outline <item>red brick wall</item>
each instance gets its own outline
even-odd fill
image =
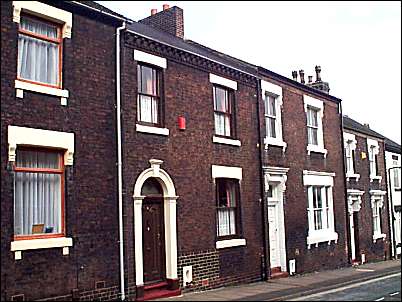
[[[283,140],[288,144],[284,154],[281,147],[269,146],[268,150],[263,152],[263,161],[265,166],[277,166],[290,168],[287,174],[286,190],[284,200],[284,209],[286,240],[287,260],[296,259],[296,272],[299,273],[343,266],[347,264],[347,252],[345,192],[343,165],[343,155],[341,129],[341,116],[338,112],[338,107],[337,103],[325,97],[304,91],[267,77],[264,79],[281,86],[283,90],[282,123],[283,127]],[[338,242],[329,244],[327,242],[319,243],[318,247],[312,244],[311,249],[307,249],[308,223],[307,211],[308,203],[307,188],[303,184],[303,170],[309,170],[335,173],[333,195],[335,230],[338,234]],[[322,154],[316,153],[307,154],[307,138],[306,115],[304,106],[303,93],[324,101],[324,115],[323,119],[324,139],[324,147],[329,151],[325,159]],[[265,137],[264,112],[264,104],[260,102],[261,135]]]
[[[370,181],[370,177],[369,158],[367,142],[367,136],[363,134],[345,129],[346,132],[354,134],[357,141],[355,153],[355,173],[360,174],[359,180],[351,179],[347,182],[348,189],[357,189],[365,192],[362,197],[361,209],[358,214],[359,228],[359,242],[360,254],[365,254],[367,261],[383,260],[390,257],[390,243],[389,220],[387,195],[384,196],[384,205],[381,211],[381,231],[386,234],[386,240],[378,239],[373,243],[373,221],[370,190],[378,190],[387,191],[387,181],[385,167],[385,163],[384,142],[380,139],[373,137],[368,138],[377,140],[379,144],[379,153],[377,157],[378,163],[378,170],[377,175],[383,176],[381,182],[377,180]],[[362,152],[366,153],[366,158],[362,159]]]
[[[225,275],[234,276],[243,273],[260,275],[260,255],[262,244],[261,229],[260,189],[256,103],[256,88],[245,84],[238,80],[238,89],[235,94],[237,129],[238,137],[242,143],[241,147],[215,144],[211,141],[214,134],[214,120],[212,90],[208,71],[182,64],[176,60],[170,59],[169,55],[157,54],[167,58],[167,68],[164,72],[165,102],[165,125],[170,131],[169,137],[136,132],[137,100],[137,63],[133,59],[133,47],[125,46],[124,51],[122,94],[123,94],[123,120],[124,146],[123,155],[125,202],[126,213],[125,230],[127,240],[126,253],[128,260],[127,267],[129,283],[133,281],[134,276],[133,213],[133,190],[135,182],[140,173],[149,167],[149,159],[154,158],[165,161],[161,166],[172,178],[178,195],[177,206],[178,257],[190,253],[202,254],[205,250],[214,250],[216,239],[216,214],[215,187],[212,177],[211,168],[212,164],[242,167],[243,171],[243,178],[240,185],[243,236],[247,241],[247,246],[219,250],[220,258],[227,254],[227,262],[220,266],[230,265],[241,267],[240,271],[225,269]],[[178,129],[177,120],[178,116],[186,116],[186,130],[182,131]],[[234,255],[230,255],[232,250],[241,250],[242,256],[241,260]]]
[[[1,129],[1,300],[9,300],[13,295],[22,294],[29,300],[70,295],[72,290],[87,291],[95,290],[95,281],[105,281],[106,288],[119,285],[118,222],[116,183],[116,157],[115,114],[114,104],[115,96],[115,78],[114,63],[115,59],[114,26],[75,14],[73,18],[72,39],[64,39],[63,72],[63,85],[70,93],[67,106],[60,105],[60,98],[26,91],[22,100],[15,97],[14,81],[16,77],[17,63],[17,23],[12,22],[12,1],[1,3]],[[63,257],[61,248],[23,251],[22,260],[14,261],[14,253],[10,251],[10,245],[13,238],[13,174],[6,170],[8,158],[7,125],[22,126],[75,133],[74,166],[66,166],[66,227],[67,237],[72,237],[74,242],[69,255]]]

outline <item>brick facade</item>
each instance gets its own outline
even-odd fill
[[[79,9],[74,10],[71,40],[67,38],[63,40],[63,88],[70,91],[67,106],[61,106],[59,97],[24,91],[24,99],[16,98],[14,85],[17,69],[17,54],[18,24],[13,21],[12,1],[1,3],[1,41],[2,45],[1,60],[1,228],[1,300],[10,300],[12,296],[23,294],[26,301],[44,298],[65,299],[71,295],[73,290],[78,290],[78,298],[116,297],[116,288],[119,284],[118,211],[117,207],[115,110],[114,106],[115,94],[115,41],[114,37],[116,25],[109,18],[90,17]],[[13,240],[13,173],[7,169],[8,163],[8,125],[20,126],[75,133],[74,165],[66,166],[65,207],[66,237],[73,238],[73,244],[68,255],[63,256],[61,248],[56,248],[22,251],[22,260],[14,260],[14,253],[10,251],[10,245]],[[65,4],[54,5],[73,12],[72,6]],[[105,289],[96,289],[95,284],[99,281],[104,281]]]

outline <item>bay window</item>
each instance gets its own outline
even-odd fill
[[[64,170],[63,153],[49,149],[27,149],[19,147],[16,154],[16,161],[14,167],[14,222],[15,240],[23,239],[42,238],[60,236],[64,236]]]

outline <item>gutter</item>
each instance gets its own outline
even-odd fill
[[[119,218],[119,238],[120,260],[120,270],[121,300],[125,300],[124,260],[124,248],[123,225],[123,207],[122,184],[122,150],[121,127],[121,83],[120,79],[121,75],[120,70],[120,31],[126,29],[126,22],[123,22],[122,26],[116,29],[116,101],[117,105],[116,110],[117,136],[117,155],[118,163],[117,161],[118,173],[118,196]]]
[[[71,1],[71,3],[82,6],[86,8],[97,12],[108,16],[122,21],[132,23],[132,21],[128,19],[111,14],[101,10],[87,5],[77,1]]]

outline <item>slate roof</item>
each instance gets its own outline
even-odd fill
[[[401,145],[387,138],[385,138],[385,150],[388,151],[401,154]]]
[[[343,118],[343,124],[344,128],[356,131],[364,134],[382,139],[385,139],[385,137],[377,132],[376,132],[364,125],[356,121],[349,117],[344,115]]]
[[[104,6],[97,3],[98,2],[90,1],[75,1],[86,5],[92,8],[94,8],[106,13],[110,14],[119,18],[121,18],[132,21],[128,18],[109,9]],[[74,4],[74,1],[72,1],[70,2]]]

